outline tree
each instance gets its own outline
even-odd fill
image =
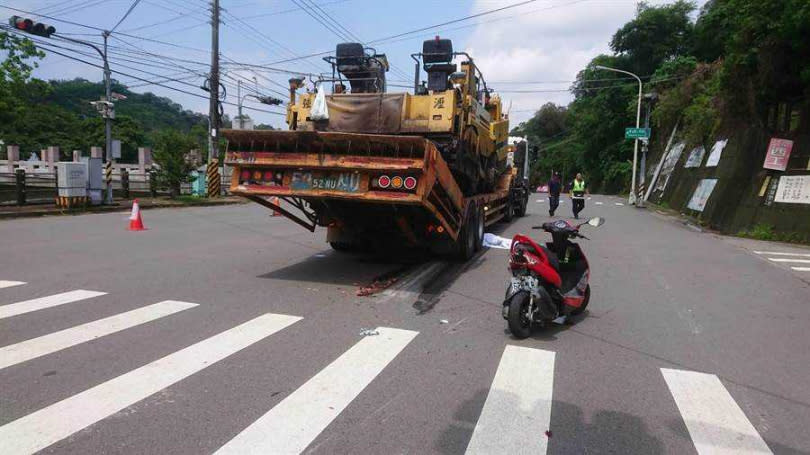
[[[545,104],[535,113],[533,117],[514,128],[510,134],[514,136],[529,137],[531,142],[535,143],[559,136],[567,130],[568,126],[568,112],[567,107],[559,105],[550,102]]]
[[[610,44],[612,50],[618,55],[626,56],[629,63],[629,70],[639,75],[651,75],[660,64],[672,58],[689,53],[692,47],[693,24],[689,15],[697,8],[692,1],[679,0],[671,4],[655,7],[650,6],[645,2],[639,3],[637,17],[624,25],[613,37]]]
[[[25,104],[21,102],[17,94],[29,79],[32,71],[37,65],[37,60],[43,58],[44,54],[36,48],[31,40],[8,33],[0,29],[0,54],[4,54],[4,58],[0,64],[0,139],[4,139],[6,143],[11,143],[10,136],[13,130],[12,126],[20,110],[25,108]]]
[[[159,167],[157,174],[157,180],[160,187],[169,189],[170,197],[174,198],[180,194],[181,184],[193,181],[191,173],[194,169],[193,165],[185,157],[195,146],[195,140],[188,135],[172,130],[163,130],[156,135],[153,156],[154,161]]]

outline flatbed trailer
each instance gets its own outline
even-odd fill
[[[225,130],[222,135],[227,139],[226,164],[234,167],[229,191],[273,210],[311,231],[320,226],[328,227],[327,240],[335,249],[346,250],[369,244],[391,246],[393,241],[409,248],[425,248],[441,254],[451,253],[467,259],[481,246],[484,228],[499,221],[525,214],[529,191],[527,183],[518,169],[508,168],[499,178],[495,191],[465,197],[442,156],[432,141],[421,136],[377,135],[313,131],[257,131]]]

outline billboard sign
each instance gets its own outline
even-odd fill
[[[775,202],[784,203],[810,204],[810,175],[797,175],[795,176],[782,176],[779,181],[777,190],[776,191]]]
[[[793,141],[784,139],[772,138],[770,142],[763,167],[764,169],[768,169],[780,171],[785,171],[786,169],[793,146]]]

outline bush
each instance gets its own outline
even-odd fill
[[[195,146],[195,141],[191,136],[172,130],[162,131],[156,135],[153,159],[159,167],[157,174],[157,183],[161,188],[168,189],[172,198],[176,198],[180,193],[181,185],[193,181],[191,173],[194,169],[193,164],[186,160],[186,156]]]

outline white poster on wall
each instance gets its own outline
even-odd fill
[[[704,209],[717,183],[717,179],[702,179],[698,185],[688,205],[688,208],[694,210],[702,212]]]
[[[705,148],[702,146],[698,146],[692,150],[684,166],[686,168],[693,168],[700,167],[704,157],[705,153]]]
[[[708,159],[706,163],[706,167],[716,167],[720,160],[722,153],[728,142],[728,139],[717,140],[712,148]]]
[[[685,144],[681,142],[672,146],[666,157],[658,178],[656,187],[656,191],[662,191],[665,189],[671,174],[676,166],[685,148]]]
[[[775,198],[775,202],[784,203],[810,204],[810,175],[800,175],[796,176],[781,176]]]

